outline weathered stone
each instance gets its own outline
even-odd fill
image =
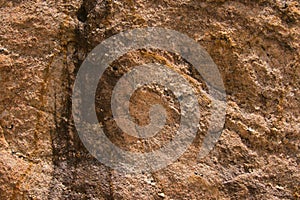
[[[283,1],[262,0],[233,2],[224,0],[200,1],[181,0],[177,1],[164,0],[160,1],[103,0],[39,1],[4,1],[0,2],[1,23],[0,40],[0,199],[196,199],[300,199],[300,169],[299,165],[300,123],[299,113],[300,97],[300,4],[297,0]],[[131,99],[130,111],[136,123],[142,125],[149,124],[148,110],[150,106],[158,102],[166,108],[168,116],[166,127],[153,139],[137,139],[122,132],[113,120],[110,105],[111,92],[118,79],[135,66],[150,62],[156,62],[170,67],[186,78],[197,91],[201,113],[200,129],[195,140],[186,153],[175,162],[164,169],[148,174],[121,174],[105,166],[98,161],[85,149],[78,136],[74,126],[71,110],[71,102],[72,88],[78,68],[89,52],[102,41],[122,31],[139,27],[152,27],[152,26],[172,29],[188,35],[204,47],[217,65],[223,78],[227,96],[227,107],[225,127],[219,140],[210,154],[200,160],[197,157],[207,126],[210,102],[200,90],[207,91],[205,83],[193,67],[178,55],[155,49],[129,52],[114,62],[105,72],[99,83],[96,97],[97,115],[108,137],[118,146],[134,152],[146,152],[160,148],[174,136],[180,116],[180,107],[172,92],[155,85],[146,86],[137,91]]]

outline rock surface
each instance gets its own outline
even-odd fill
[[[40,1],[0,0],[0,17],[2,25],[0,31],[0,182],[0,199],[264,199],[300,199],[300,150],[300,108],[300,3],[296,0],[274,0],[236,1],[216,0],[202,1],[190,0],[170,1],[94,0],[58,0]],[[172,29],[185,34],[197,41],[210,55],[220,70],[227,93],[227,106],[225,127],[219,140],[212,151],[205,158],[197,159],[201,139],[207,127],[205,119],[199,124],[202,129],[186,153],[166,168],[152,173],[136,174],[121,174],[103,165],[89,154],[81,142],[74,126],[71,110],[71,99],[73,83],[80,65],[90,51],[102,41],[122,31],[140,27],[162,27]],[[179,106],[173,95],[159,87],[151,85],[137,91],[132,98],[131,113],[137,123],[143,125],[149,123],[148,112],[149,105],[160,103],[166,107],[168,118],[166,126],[158,136],[156,141],[138,140],[121,132],[111,117],[110,104],[110,97],[113,87],[121,76],[134,66],[149,62],[156,62],[170,66],[192,82],[193,87],[205,89],[205,85],[199,75],[193,70],[191,65],[179,56],[159,50],[142,50],[127,53],[117,60],[107,69],[99,83],[96,97],[97,115],[107,134],[112,141],[126,150],[144,152],[159,148],[174,134],[174,128],[179,119]],[[205,117],[209,102],[198,92],[201,111]]]

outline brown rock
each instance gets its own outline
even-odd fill
[[[300,78],[300,4],[297,0],[283,1],[260,0],[250,1],[192,1],[188,0],[172,1],[168,0],[134,1],[87,0],[57,1],[0,1],[1,24],[0,38],[0,199],[188,199],[300,199],[299,145],[300,141],[299,94]],[[201,91],[197,91],[203,117],[197,137],[186,153],[175,162],[164,169],[148,174],[120,174],[97,161],[85,148],[79,138],[73,122],[71,102],[72,88],[77,71],[89,52],[102,41],[122,31],[140,27],[162,27],[172,29],[185,34],[197,41],[210,55],[219,68],[227,92],[227,106],[225,127],[219,140],[210,154],[200,160],[197,157],[207,125],[208,107],[210,102],[203,95]],[[179,56],[168,52],[154,49],[146,50],[142,49],[128,53],[117,60],[107,69],[99,83],[96,97],[97,115],[108,136],[115,144],[128,151],[147,152],[159,148],[174,136],[179,119],[180,107],[173,94],[159,86],[151,85],[137,91],[132,98],[130,111],[136,123],[142,125],[149,124],[148,110],[150,106],[156,103],[164,105],[168,114],[167,124],[154,140],[145,140],[137,139],[122,132],[113,120],[110,108],[110,97],[113,87],[121,76],[137,65],[149,62],[157,62],[171,67],[190,81],[194,88],[206,89],[205,83],[192,66]]]

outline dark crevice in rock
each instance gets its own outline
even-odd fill
[[[51,132],[52,139],[53,159],[54,169],[52,181],[48,199],[53,199],[54,197],[62,199],[86,199],[91,197],[91,195],[98,198],[102,196],[106,199],[113,199],[112,183],[111,176],[111,169],[104,166],[89,153],[81,142],[74,125],[72,114],[72,91],[75,78],[78,71],[84,59],[89,52],[87,43],[87,39],[85,35],[85,29],[81,30],[80,25],[74,30],[75,40],[75,44],[71,44],[75,49],[74,53],[69,52],[64,52],[67,54],[72,54],[72,63],[68,63],[67,58],[64,64],[64,68],[60,79],[62,80],[63,96],[55,95],[55,130]],[[79,21],[86,23],[89,11],[93,9],[97,1],[84,0],[81,6],[77,12],[77,17]],[[62,104],[64,108],[58,108],[57,104]],[[74,66],[74,71],[70,70],[70,66]],[[61,191],[61,183],[63,186],[65,190]],[[84,184],[82,184],[82,179],[86,180]],[[63,47],[67,51],[68,47]],[[83,173],[88,173],[84,177]]]
[[[88,15],[91,11],[92,10],[95,8],[97,1],[98,0],[83,0],[83,1],[80,8],[78,10],[76,14],[77,14],[77,16],[78,20],[82,22],[86,22],[87,18],[88,20]]]
[[[77,13],[77,17],[79,21],[84,22],[87,20],[87,16],[88,14],[84,6],[82,5],[78,11]]]

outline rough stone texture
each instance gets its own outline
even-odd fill
[[[0,0],[0,17],[1,21],[0,38],[0,156],[0,199],[202,199],[300,199],[300,169],[299,164],[300,120],[299,116],[300,94],[300,5],[297,0],[285,1],[265,0],[245,1],[241,0],[232,2],[223,0],[199,1],[184,0],[176,1],[166,0],[158,1],[106,0],[100,1],[58,0],[40,1]],[[105,39],[123,30],[149,26],[158,26],[176,30],[188,35],[204,47],[218,66],[225,84],[228,104],[225,127],[220,139],[209,155],[202,159],[197,159],[197,154],[206,126],[205,120],[200,124],[202,128],[190,149],[173,164],[162,170],[150,174],[126,175],[117,173],[101,164],[88,153],[80,142],[72,121],[71,110],[71,91],[76,72],[89,51]],[[159,87],[149,86],[136,92],[132,100],[132,114],[138,124],[148,124],[147,106],[160,101],[168,109],[169,119],[165,132],[158,137],[159,142],[138,141],[120,132],[110,117],[109,100],[112,87],[121,76],[132,67],[141,63],[156,62],[169,65],[192,81],[192,86],[206,89],[200,76],[179,56],[157,50],[143,50],[128,53],[114,63],[103,76],[96,99],[99,119],[112,141],[128,150],[144,152],[158,148],[174,133],[173,126],[178,120],[178,102]],[[209,104],[199,91],[199,101],[203,107],[203,113],[207,112],[205,105]]]

